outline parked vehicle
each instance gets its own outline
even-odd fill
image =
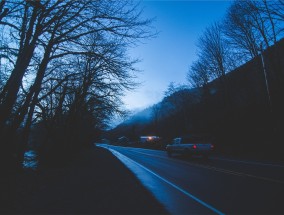
[[[172,156],[173,153],[182,154],[188,156],[196,155],[200,155],[204,157],[204,158],[208,158],[209,156],[212,152],[214,148],[213,144],[209,141],[202,137],[198,136],[187,136],[185,137],[180,137],[173,139],[173,143],[166,145],[166,149],[168,156]]]
[[[160,139],[160,137],[156,136],[141,136],[140,139],[140,143],[154,143],[159,141]]]

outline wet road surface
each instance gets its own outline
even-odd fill
[[[108,149],[130,169],[144,185],[148,189],[152,192],[155,196],[166,208],[171,214],[206,214],[211,213],[224,214],[228,213],[255,214],[284,214],[283,202],[284,190],[284,164],[265,163],[232,159],[217,157],[213,157],[207,161],[205,161],[197,157],[193,158],[186,158],[179,156],[169,158],[164,151],[105,145],[99,145]]]

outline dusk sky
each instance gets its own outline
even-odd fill
[[[125,102],[126,108],[132,110],[145,108],[161,101],[168,86],[172,82],[179,84],[187,84],[186,75],[190,65],[197,57],[196,55],[197,49],[196,45],[199,37],[205,29],[209,25],[216,21],[221,21],[232,1],[192,1],[188,0],[180,1],[171,1],[162,0],[158,1],[142,1],[140,6],[144,7],[144,16],[150,18],[157,18],[153,25],[160,32],[156,38],[145,41],[137,47],[131,49],[129,53],[132,58],[140,58],[142,61],[135,66],[143,72],[138,74],[138,80],[143,84],[135,90],[127,93],[123,100]]]

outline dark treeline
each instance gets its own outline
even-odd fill
[[[171,83],[162,102],[152,106],[152,118],[143,123],[134,122],[121,125],[109,132],[109,137],[114,140],[119,136],[133,137],[137,140],[140,135],[158,135],[164,138],[164,145],[173,137],[192,133],[196,133],[211,136],[219,151],[242,155],[246,154],[260,156],[271,155],[269,156],[281,155],[282,144],[284,141],[282,136],[284,115],[283,110],[284,72],[282,57],[284,49],[283,33],[284,27],[284,1],[268,1],[264,0],[258,1],[245,0],[232,2],[224,19],[211,25],[205,29],[198,42],[198,59],[191,64],[187,76],[190,86],[175,86]]]
[[[284,62],[280,59],[284,54],[284,39],[274,46],[265,51],[264,56],[265,64],[268,76],[270,90],[271,104],[269,101],[260,56],[231,72],[226,75],[226,80],[228,85],[227,92],[229,96],[225,105],[221,85],[222,79],[216,79],[203,87],[188,89],[177,87],[172,92],[172,87],[169,88],[172,93],[164,98],[161,102],[148,109],[147,112],[151,111],[153,116],[143,118],[141,113],[131,119],[108,132],[107,137],[114,141],[121,136],[125,136],[129,138],[133,141],[138,141],[140,135],[157,135],[162,137],[162,148],[175,137],[188,134],[197,134],[209,136],[216,146],[217,151],[234,155],[247,156],[254,156],[260,158],[271,158],[282,159],[284,137],[283,139],[284,124],[283,126],[284,114],[284,107],[283,98],[284,88],[279,79],[278,72],[284,73]]]
[[[125,91],[131,89],[136,86],[135,75],[137,71],[134,66],[137,60],[130,58],[127,54],[127,48],[140,40],[153,36],[150,26],[151,20],[142,19],[140,7],[135,1],[83,0],[70,0],[56,1],[52,0],[36,1],[11,1],[1,0],[0,5],[0,143],[0,161],[1,167],[21,166],[24,153],[30,142],[38,150],[43,160],[56,160],[56,155],[65,156],[92,142],[108,124],[108,120],[115,114],[124,114],[121,99]]]

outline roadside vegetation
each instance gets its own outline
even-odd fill
[[[6,212],[12,202],[19,193],[11,191],[16,183],[21,182],[21,188],[34,183],[28,175],[26,180],[21,181],[21,170],[25,152],[31,148],[37,151],[42,166],[57,165],[77,156],[82,149],[87,147],[100,138],[115,115],[126,115],[121,99],[125,92],[135,88],[138,84],[136,78],[137,70],[135,66],[138,60],[130,57],[127,52],[128,48],[156,35],[151,25],[152,19],[144,19],[137,1],[125,0],[121,1],[113,0],[24,0],[20,1],[0,0],[0,192],[0,210]],[[144,146],[162,149],[173,137],[190,133],[199,133],[212,136],[217,150],[233,154],[267,155],[283,159],[282,145],[284,141],[283,134],[284,108],[283,104],[284,80],[284,43],[282,39],[284,34],[284,0],[271,1],[263,0],[254,0],[233,1],[223,21],[214,23],[206,29],[198,42],[198,59],[189,66],[187,87],[171,83],[162,101],[144,111],[147,117],[141,113],[107,133],[107,138],[114,141],[123,136],[136,143],[141,135],[156,135],[162,137],[157,146],[149,145]],[[27,187],[26,193],[33,192]]]
[[[0,175],[0,213],[13,213],[16,207],[21,205],[21,201],[30,201],[30,196],[41,193],[41,190],[34,190],[41,175],[35,172],[22,171],[25,152],[31,149],[37,152],[28,154],[37,156],[41,170],[46,170],[50,177],[58,178],[55,170],[48,173],[49,167],[61,168],[72,163],[85,148],[90,146],[99,137],[102,130],[108,127],[109,121],[115,115],[124,115],[126,112],[123,107],[121,99],[125,92],[136,87],[138,83],[135,78],[138,71],[135,66],[137,59],[133,59],[127,54],[129,46],[135,45],[141,41],[152,37],[156,34],[151,25],[152,20],[142,18],[142,12],[138,2],[129,0],[124,1],[108,0],[40,0],[15,1],[1,0],[0,5]],[[82,178],[81,184],[86,179]]]
[[[123,115],[125,111],[122,107],[121,98],[126,90],[133,89],[137,84],[135,78],[137,70],[134,66],[138,59],[131,59],[127,54],[127,48],[144,39],[151,37],[155,34],[150,26],[151,20],[142,19],[138,3],[134,1],[83,0],[43,1],[10,1],[2,0],[0,4],[0,135],[1,159],[0,163],[3,168],[20,167],[26,150],[31,144],[39,151],[41,160],[55,160],[57,155],[65,157],[75,152],[79,149],[89,144],[100,135],[101,130],[106,128],[109,120],[115,114]]]

